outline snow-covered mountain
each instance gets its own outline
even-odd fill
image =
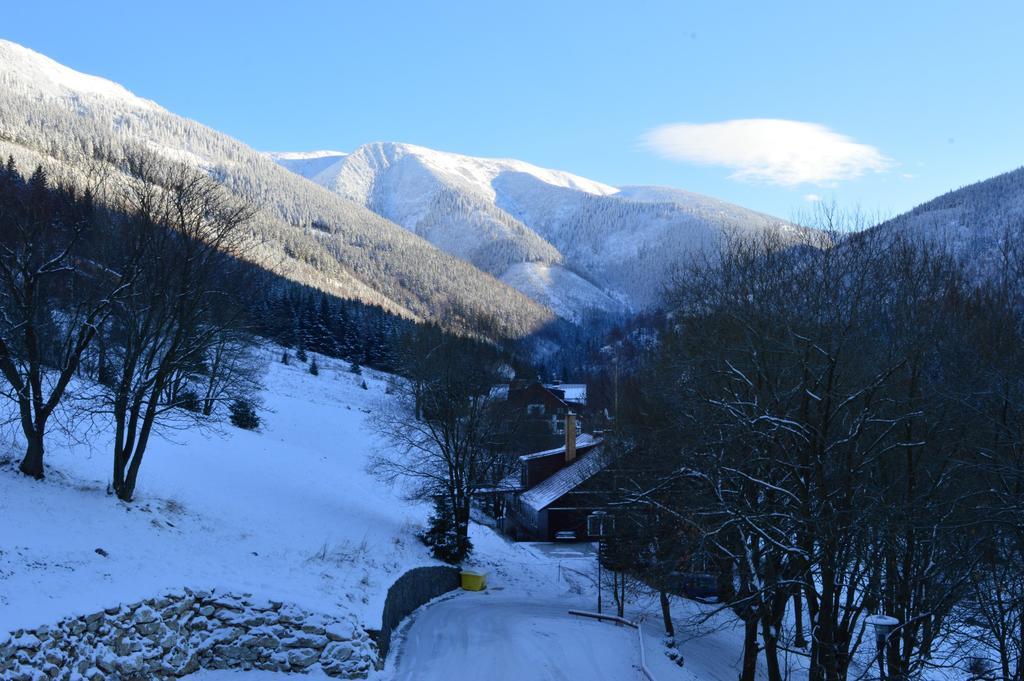
[[[589,307],[613,312],[654,306],[671,270],[698,250],[712,244],[724,230],[753,230],[787,226],[779,219],[683,190],[658,187],[615,187],[561,171],[545,169],[519,160],[478,158],[397,143],[371,143],[348,153],[271,154],[277,162],[423,237],[443,249],[486,270],[570,320]]]
[[[42,164],[57,175],[91,176],[125,147],[144,148],[171,160],[202,167],[236,195],[261,206],[248,256],[283,276],[412,317],[437,320],[450,327],[467,328],[480,321],[508,336],[522,336],[550,322],[556,315],[575,321],[591,308],[617,314],[654,305],[671,270],[695,251],[714,242],[724,229],[765,229],[782,221],[681,190],[644,187],[617,187],[514,160],[473,158],[405,144],[368,143],[348,154],[336,151],[264,154],[197,122],[182,118],[110,81],[79,73],[20,45],[0,39],[0,156],[12,155],[24,170]]]
[[[237,140],[188,119],[176,115],[110,81],[77,72],[16,43],[0,41],[0,158],[13,155],[19,167],[29,171],[40,163],[56,176],[84,179],[109,174],[115,184],[122,178],[114,160],[124,148],[145,148],[168,159],[202,167],[239,198],[261,206],[246,256],[283,276],[340,295],[375,304],[409,317],[437,320],[450,328],[471,328],[481,320],[505,336],[523,336],[554,319],[550,311],[503,283],[355,202],[305,180]],[[298,170],[311,173],[333,157],[326,152],[280,159]]]

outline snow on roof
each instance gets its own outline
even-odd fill
[[[559,447],[519,456],[519,461],[525,461],[552,455],[557,454],[563,454],[565,451],[565,444]],[[589,434],[581,434],[577,436],[576,443],[577,450],[599,444],[604,440],[597,438]]]
[[[558,499],[571,491],[606,467],[610,460],[603,447],[597,447],[521,495],[521,501],[534,511],[539,512]]]
[[[490,399],[503,401],[508,399],[510,386],[507,384],[498,384],[491,387],[490,394]]]
[[[510,492],[518,492],[523,490],[523,486],[521,483],[520,471],[516,469],[503,478],[496,484],[492,487],[481,488],[478,492],[484,494]]]
[[[546,384],[547,389],[559,390],[563,392],[565,401],[580,404],[586,404],[587,398],[587,384],[557,383],[559,384]]]

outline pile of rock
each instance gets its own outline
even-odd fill
[[[134,604],[115,607],[81,617],[66,618],[57,624],[0,636],[0,679],[34,681],[47,679],[133,681],[147,679],[175,679],[202,669],[252,669],[298,672],[320,669],[329,676],[347,679],[365,678],[377,660],[377,649],[365,630],[349,620],[307,612],[292,605],[274,601],[259,602],[250,595],[184,590]]]

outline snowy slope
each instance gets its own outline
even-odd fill
[[[581,307],[614,313],[657,305],[665,279],[674,267],[702,248],[710,247],[723,229],[763,229],[783,225],[777,219],[682,190],[652,187],[615,187],[561,171],[549,170],[518,160],[477,158],[400,143],[371,143],[324,166],[302,166],[276,155],[285,166],[397,223],[446,250],[481,267],[568,319],[578,319]]]
[[[501,277],[502,281],[549,308],[559,317],[574,322],[580,321],[587,311],[595,310],[614,311],[629,309],[625,303],[566,268],[551,264],[536,262],[522,262],[511,265]]]
[[[519,337],[551,320],[551,313],[486,273],[440,249],[367,208],[305,180],[246,145],[194,121],[179,117],[107,80],[75,72],[46,57],[9,41],[0,41],[0,158],[12,154],[23,170],[41,163],[56,175],[85,178],[112,152],[116,154],[126,147],[146,149],[168,159],[202,167],[238,197],[259,207],[246,257],[296,281],[378,305],[405,316],[432,319],[450,327],[462,328],[485,316],[499,321],[502,334]],[[310,171],[331,160],[331,153],[279,159]],[[115,191],[120,174],[114,172],[107,189]]]
[[[309,152],[268,152],[272,159],[289,170],[305,177],[313,177],[328,168],[348,155],[344,152],[328,150]]]
[[[260,432],[243,431],[225,424],[217,432],[169,431],[152,442],[142,467],[136,501],[126,505],[103,492],[110,476],[109,432],[88,432],[87,443],[68,441],[54,431],[47,449],[49,476],[42,484],[15,473],[14,465],[0,466],[0,517],[4,518],[0,557],[0,633],[153,596],[165,587],[225,588],[293,602],[314,611],[351,612],[368,626],[378,626],[386,588],[408,567],[435,563],[414,535],[428,510],[401,501],[366,471],[367,456],[378,443],[365,426],[366,413],[385,397],[383,376],[368,370],[360,378],[328,359],[321,359],[321,375],[311,377],[304,364],[269,363]],[[21,448],[12,442],[6,448],[13,458]],[[368,391],[358,384],[365,377]]]

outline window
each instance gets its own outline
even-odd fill
[[[527,415],[531,416],[544,415],[544,404],[528,404],[527,407]]]

